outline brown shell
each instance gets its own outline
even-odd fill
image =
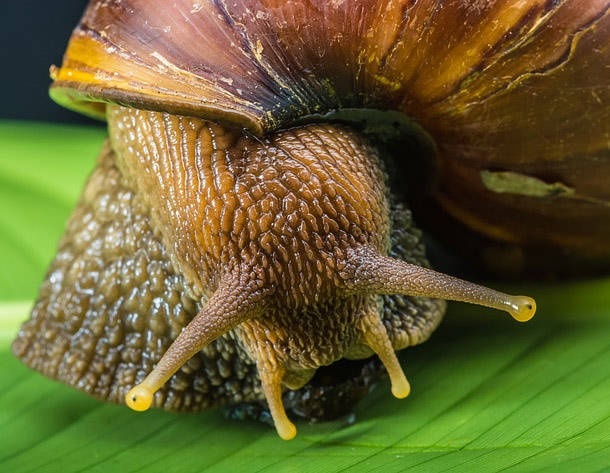
[[[610,264],[610,98],[610,2],[606,0],[228,0],[93,0],[71,39],[61,68],[53,70],[52,97],[59,103],[94,116],[104,117],[104,102],[233,122],[259,135],[291,125],[295,120],[344,108],[371,108],[399,111],[416,121],[435,139],[441,171],[433,211],[445,213],[445,219],[433,218],[434,222],[456,220],[482,236],[506,245],[497,252],[482,255],[496,265],[502,265],[503,252],[526,246],[533,255],[551,254],[557,261],[601,266]],[[509,264],[528,257],[520,252]]]

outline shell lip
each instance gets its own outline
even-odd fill
[[[118,88],[100,86],[73,81],[57,80],[50,85],[49,94],[52,100],[64,107],[74,111],[102,121],[106,120],[105,104],[112,103],[146,110],[164,112],[187,116],[195,116],[214,121],[218,121],[233,127],[242,128],[259,136],[263,135],[264,130],[259,117],[245,114],[241,111],[232,110],[228,108],[198,102],[174,99],[167,97],[122,90]]]
[[[73,86],[64,86],[63,84],[53,83],[49,89],[49,95],[51,99],[59,105],[70,110],[101,121],[106,121],[105,102],[86,93],[80,92]]]

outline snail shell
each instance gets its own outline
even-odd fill
[[[610,264],[610,155],[609,151],[610,119],[608,74],[610,23],[607,0],[569,0],[564,2],[499,0],[486,2],[440,1],[342,1],[324,2],[266,1],[242,2],[200,1],[160,1],[92,1],[71,39],[61,68],[55,71],[51,96],[64,105],[95,116],[104,117],[104,102],[227,121],[261,135],[290,125],[293,121],[346,108],[368,108],[397,111],[415,120],[432,136],[438,150],[438,185],[420,213],[430,228],[442,237],[451,232],[453,244],[468,250],[472,258],[499,262],[493,249],[516,254],[513,264],[503,268],[516,274],[547,269],[577,271],[605,268]],[[463,228],[485,239],[484,245],[470,233],[456,239]]]

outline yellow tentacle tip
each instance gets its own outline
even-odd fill
[[[129,407],[135,411],[143,411],[147,410],[151,406],[153,398],[154,392],[150,389],[140,384],[131,389],[125,396],[125,401],[128,407]]]
[[[284,440],[291,440],[295,438],[297,431],[296,427],[293,423],[288,420],[282,422],[276,422],[275,424],[278,435]]]
[[[509,311],[510,315],[516,320],[520,322],[525,322],[530,320],[534,316],[537,307],[534,299],[526,296],[512,296],[510,300],[511,308]]]
[[[396,398],[401,399],[406,398],[410,393],[411,388],[409,382],[404,378],[395,383],[392,383],[391,389],[392,393]]]

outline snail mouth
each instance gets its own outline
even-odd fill
[[[386,372],[378,357],[374,356],[366,359],[356,360],[342,359],[327,366],[320,367],[310,381],[304,386],[296,391],[289,390],[284,393],[283,400],[285,407],[294,415],[314,422],[335,419],[350,413],[358,402],[367,395],[372,387]]]
[[[283,393],[282,398],[285,409],[294,420],[300,419],[311,422],[331,421],[351,414],[356,404],[369,393],[374,385],[385,376],[386,372],[381,362],[376,355],[366,359],[353,360],[342,359],[330,365],[321,367],[307,384],[298,390],[287,390]],[[257,402],[243,403],[226,406],[224,410],[225,418],[236,421],[244,421],[249,420],[274,425],[266,401],[262,400]]]

